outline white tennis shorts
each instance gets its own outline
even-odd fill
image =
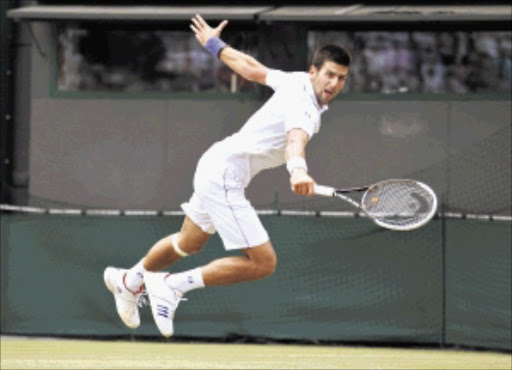
[[[222,240],[226,250],[246,249],[260,245],[268,241],[269,237],[255,210],[245,196],[244,190],[246,183],[246,158],[240,158],[227,160],[206,152],[199,162],[194,178],[194,193],[187,203],[182,204],[182,208],[188,217],[205,232],[212,234],[217,231]]]

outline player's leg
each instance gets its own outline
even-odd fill
[[[216,286],[227,285],[261,279],[268,276],[274,272],[276,264],[276,256],[271,243],[267,241],[261,245],[244,250],[244,255],[228,257],[217,259],[204,266],[175,274],[146,272],[145,277],[145,282],[148,293],[154,320],[162,335],[168,337],[174,334],[174,314],[184,294],[189,291],[207,286]]]
[[[227,285],[261,279],[270,275],[274,272],[277,262],[277,258],[271,242],[267,240],[264,244],[251,248],[244,249],[245,255],[241,256],[231,256],[215,260],[202,267],[202,275],[205,286],[218,286]]]
[[[163,273],[156,272],[184,257],[198,252],[202,249],[209,237],[216,231],[207,212],[203,208],[200,199],[194,194],[188,203],[181,205],[187,214],[179,233],[163,239],[157,243],[151,249],[143,260],[144,274],[144,281],[148,295],[154,320],[162,335],[167,337],[172,335],[174,331],[173,323],[174,313],[184,293],[190,290],[204,287],[201,268],[197,268],[179,273]]]
[[[180,259],[188,255],[198,253],[205,245],[211,234],[203,231],[201,227],[197,225],[186,215],[181,229],[179,233],[168,236],[158,241],[149,251],[143,260],[143,266],[146,271],[156,272],[166,268]]]
[[[243,186],[233,186],[226,180],[229,176],[224,176],[224,183],[220,186],[205,180],[195,185],[201,190],[192,196],[189,202],[182,205],[187,215],[183,224],[179,237],[172,237],[164,238],[152,248],[144,260],[144,266],[147,271],[158,271],[186,255],[199,252],[213,232],[218,231],[226,250],[232,251],[236,250],[243,251],[243,255],[220,258],[202,267],[194,270],[194,277],[189,272],[181,273],[173,273],[166,277],[166,281],[172,288],[179,289],[183,294],[192,289],[188,281],[203,281],[206,286],[225,285],[260,279],[269,275],[274,271],[276,264],[276,255],[267,233],[260,220],[255,210],[245,196]]]
[[[182,295],[191,290],[208,286],[220,286],[256,280],[264,278],[270,275],[274,272],[277,262],[277,258],[271,242],[267,241],[261,245],[243,250],[245,255],[232,256],[216,259],[204,266],[178,273],[162,273],[158,274],[168,287],[179,291]],[[157,253],[152,250],[145,259],[146,262],[151,258],[156,258]],[[184,249],[193,253],[193,249],[184,242]],[[145,273],[146,281],[152,270],[148,268]],[[180,258],[183,256],[179,256],[174,259]],[[148,286],[147,280],[145,285]]]
[[[245,252],[241,255],[225,257],[213,261],[199,269],[202,280],[205,286],[213,286],[226,285],[260,279],[272,274],[276,266],[277,257],[268,235],[255,210],[245,196],[243,187],[232,187],[225,183],[217,188],[213,183],[207,188],[208,194],[202,194],[200,198],[201,210],[207,213],[209,220],[219,234],[226,250]],[[176,283],[174,286],[185,292],[189,290],[187,287]],[[177,277],[172,275],[168,279],[171,285]]]
[[[240,250],[241,255],[225,257],[215,260],[204,266],[178,273],[167,274],[163,273],[146,273],[144,277],[150,300],[154,320],[162,335],[169,336],[173,334],[174,330],[173,323],[174,313],[184,294],[191,290],[208,286],[227,285],[260,279],[272,274],[276,265],[276,255],[267,234],[254,209],[246,199],[242,189],[222,189],[218,192],[201,196],[198,209],[205,211],[221,238],[226,249],[231,251]],[[180,244],[180,249],[188,250],[189,246]],[[185,207],[187,214],[195,214]]]
[[[179,233],[173,234],[157,241],[149,251],[146,256],[130,269],[121,269],[113,267],[107,267],[104,273],[104,280],[108,288],[114,295],[117,311],[123,322],[130,328],[137,328],[140,324],[140,318],[138,310],[138,301],[141,294],[145,275],[147,271],[159,271],[169,266],[181,258],[187,255],[199,252],[204,246],[211,234],[204,231],[188,217],[185,217],[182,227]],[[197,285],[190,285],[190,287],[197,288],[202,286],[202,279],[195,278]],[[190,281],[186,276],[182,276],[181,280]]]
[[[144,274],[148,271],[153,272],[160,271],[168,267],[180,259],[191,254],[198,253],[205,245],[211,234],[204,231],[190,219],[187,215],[183,222],[180,232],[165,237],[156,242],[143,259],[126,273],[125,284],[128,289],[132,291],[138,291],[143,283]]]

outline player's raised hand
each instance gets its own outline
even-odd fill
[[[215,28],[210,27],[206,21],[198,14],[197,14],[191,19],[192,23],[190,26],[200,44],[204,47],[208,39],[212,37],[219,37],[222,31],[228,23],[227,19],[223,21]]]

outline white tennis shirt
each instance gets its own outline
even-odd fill
[[[305,72],[285,72],[278,70],[270,70],[267,74],[266,84],[274,90],[272,97],[257,111],[253,114],[239,131],[214,145],[206,152],[200,162],[206,162],[201,166],[207,173],[220,166],[227,165],[241,186],[246,187],[254,176],[262,170],[276,167],[285,164],[285,155],[287,132],[293,129],[302,129],[308,134],[310,139],[319,131],[321,123],[321,114],[328,109],[326,105],[322,107],[318,104],[313,88],[310,75]]]

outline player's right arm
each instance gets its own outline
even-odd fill
[[[261,84],[266,85],[267,76],[269,69],[251,56],[244,53],[231,47],[226,45],[219,52],[218,58],[235,72],[247,80]],[[200,44],[204,47],[210,38],[218,38],[220,34],[228,22],[225,20],[216,28],[211,28],[200,15],[197,15],[192,18],[192,25],[190,26]]]
[[[266,85],[266,80],[269,69],[252,57],[231,47],[228,46],[222,50],[220,54],[220,59],[235,72],[237,73],[247,80],[258,83],[262,85]]]
[[[306,147],[309,140],[309,136],[303,129],[295,128],[287,132],[287,140],[285,152],[285,158],[287,162],[287,168],[290,173],[290,182],[292,191],[297,194],[310,196],[314,194],[314,179],[307,173],[306,156]]]

